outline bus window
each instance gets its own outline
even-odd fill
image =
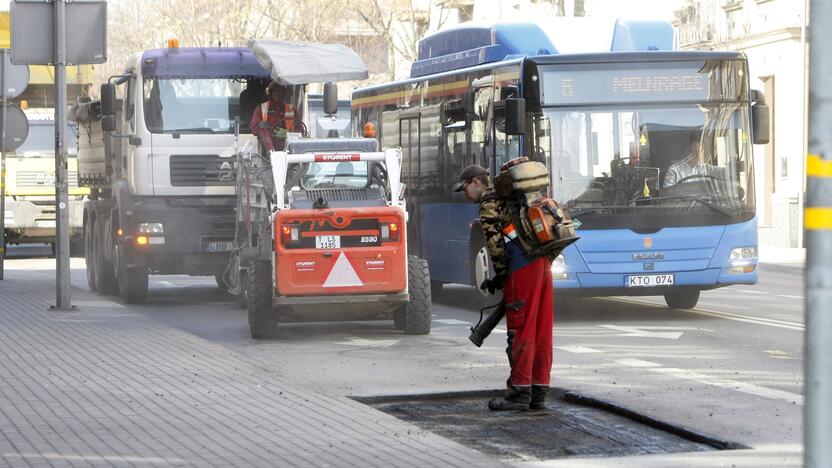
[[[496,155],[495,168],[498,169],[509,160],[520,156],[520,146],[521,136],[510,136],[505,133],[505,122],[504,111],[501,109],[495,109],[494,114],[494,154]]]
[[[467,127],[465,117],[465,111],[460,102],[459,108],[446,110],[443,122],[444,146],[444,160],[442,165],[444,174],[444,182],[442,186],[443,191],[449,191],[456,180],[458,176],[467,165],[465,160]]]
[[[471,160],[466,161],[466,165],[474,164],[487,165],[490,154],[486,152],[489,141],[486,124],[489,118],[492,90],[490,85],[475,88],[473,93],[474,101],[474,108],[471,117]]]

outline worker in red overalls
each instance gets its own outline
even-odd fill
[[[261,151],[266,154],[272,151],[281,151],[285,148],[287,133],[297,131],[304,132],[304,126],[299,112],[285,100],[287,88],[273,80],[268,86],[266,93],[270,98],[255,109],[250,122],[250,128],[253,135],[257,135],[260,143]]]
[[[463,170],[453,188],[454,192],[463,192],[467,199],[479,203],[479,220],[495,274],[494,279],[488,279],[479,287],[493,294],[495,290],[502,289],[504,293],[510,373],[507,383],[507,391],[504,398],[490,400],[488,408],[495,411],[512,410],[527,410],[540,411],[546,409],[545,401],[550,382],[552,364],[553,328],[553,282],[551,269],[552,259],[545,256],[528,257],[518,241],[510,208],[506,199],[497,194],[490,179],[488,170],[478,165],[471,165]]]

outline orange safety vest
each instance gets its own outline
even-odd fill
[[[291,131],[294,130],[294,108],[288,104],[284,104],[284,108],[282,114],[283,119],[285,122],[287,131]],[[261,111],[263,122],[268,122],[268,111],[271,104],[271,99],[261,104]],[[280,119],[281,115],[278,115],[278,122]]]

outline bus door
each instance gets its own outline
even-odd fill
[[[407,225],[407,235],[408,253],[421,256],[420,226],[421,222],[420,209],[420,181],[419,177],[420,167],[420,114],[400,118],[399,126],[399,142],[402,152],[402,177],[406,187],[406,207],[409,218]]]

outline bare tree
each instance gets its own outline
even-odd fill
[[[429,30],[432,25],[430,20],[436,14],[437,21],[433,28],[438,29],[442,27],[448,18],[449,5],[454,2],[442,1],[437,2],[431,1],[417,3],[426,4],[427,8],[418,8],[416,0],[347,0],[350,9],[362,25],[388,44],[393,57],[389,61],[388,72],[391,78],[395,78],[395,63],[397,59],[407,62],[413,62],[418,56],[418,42]]]

